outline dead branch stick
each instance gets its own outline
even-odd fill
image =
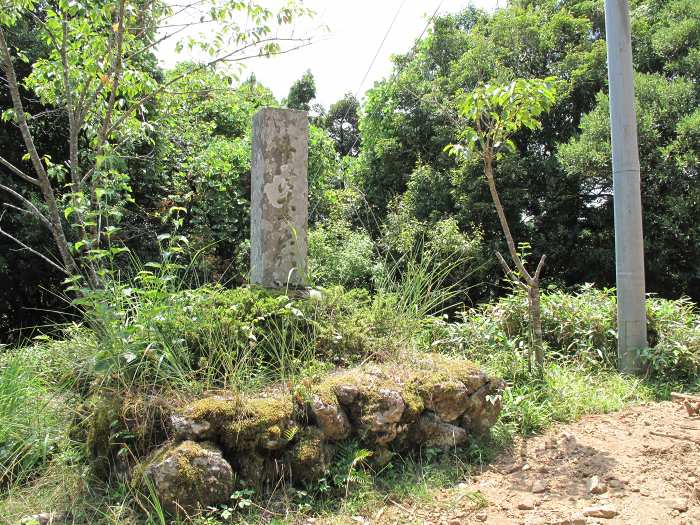
[[[68,276],[71,274],[64,268],[47,257],[39,252],[28,246],[24,243],[7,232],[0,228],[0,235],[4,236],[11,240],[26,250],[42,259],[56,269]]]
[[[679,401],[688,400],[693,401],[700,402],[700,396],[696,395],[685,394],[673,392],[671,394],[671,399],[675,401]]]
[[[700,439],[690,436],[686,436],[678,434],[662,433],[663,432],[650,431],[650,434],[656,436],[669,438],[673,439],[689,441],[694,443],[700,445]]]

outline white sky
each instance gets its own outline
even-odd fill
[[[348,92],[359,91],[360,96],[377,81],[388,75],[392,67],[390,55],[407,52],[424,28],[429,17],[442,2],[440,12],[455,12],[470,4],[486,9],[496,8],[499,0],[411,0],[305,0],[303,4],[317,13],[313,19],[294,29],[297,35],[312,36],[316,41],[313,45],[277,57],[254,59],[246,62],[247,68],[243,75],[248,76],[250,72],[254,72],[258,80],[272,90],[278,99],[285,97],[291,84],[309,68],[314,74],[317,90],[317,101],[327,107]],[[174,50],[175,42],[171,39],[158,49],[158,56],[163,66],[168,67],[181,60],[193,57],[185,51],[177,55]],[[365,83],[360,84],[399,6],[406,1]],[[278,3],[274,0],[258,0],[263,6],[272,7]],[[180,23],[189,21],[181,18]],[[500,0],[502,6],[506,0]]]

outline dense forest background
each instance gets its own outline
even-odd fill
[[[497,163],[501,195],[512,227],[525,255],[547,253],[544,282],[568,288],[592,281],[601,287],[614,285],[614,250],[606,59],[603,7],[601,0],[514,0],[505,8],[489,13],[471,8],[435,19],[433,29],[406,54],[395,58],[393,75],[374,86],[361,103],[349,94],[327,109],[314,104],[315,90],[312,71],[291,86],[287,100],[279,101],[252,76],[240,81],[221,69],[208,68],[171,85],[144,112],[149,132],[131,141],[120,170],[128,174],[132,200],[125,207],[117,240],[131,249],[114,263],[129,272],[129,258],[145,262],[160,259],[164,234],[184,235],[198,282],[217,281],[232,286],[245,281],[248,264],[250,137],[251,116],[262,106],[284,105],[310,111],[311,282],[316,285],[338,284],[370,288],[408,254],[420,253],[448,261],[456,254],[471,263],[451,266],[449,279],[470,286],[466,303],[487,300],[508,290],[492,253],[503,249],[500,230],[480,165],[449,157],[444,148],[455,141],[462,125],[457,109],[457,96],[485,82],[552,76],[559,78],[557,105],[544,119],[542,130],[522,132],[515,140],[518,149]],[[700,145],[700,4],[694,0],[635,0],[632,9],[648,292],[666,297],[700,298],[700,187],[698,180]],[[48,320],[70,320],[69,300],[63,296],[62,275],[5,237],[0,239],[0,342],[15,343]],[[39,147],[58,166],[68,159],[65,115],[27,93],[33,104],[28,108]],[[1,226],[31,246],[50,253],[56,250],[42,223],[24,215],[5,213]],[[26,20],[12,32],[10,45],[23,50],[28,61],[14,65],[23,80],[49,51],[32,37],[32,20]],[[20,133],[8,119],[0,123],[0,152],[16,166],[28,166]],[[179,70],[161,71],[152,55],[142,61],[143,72],[158,83],[176,79]],[[5,83],[0,84],[0,108],[11,106]],[[41,207],[40,198],[28,189],[23,194]],[[8,183],[10,175],[0,166],[0,183]]]

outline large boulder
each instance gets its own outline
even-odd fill
[[[210,506],[214,506],[228,502],[234,489],[234,478],[232,466],[224,459],[222,452],[215,444],[208,442],[197,443],[192,441],[185,441],[177,445],[165,448],[157,453],[153,459],[149,461],[143,469],[143,476],[151,482],[164,510],[170,514],[190,514]]]

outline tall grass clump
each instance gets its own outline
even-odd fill
[[[65,409],[40,377],[35,374],[33,369],[27,366],[19,355],[4,356],[0,363],[0,493],[1,488],[30,478],[46,464],[65,436]]]

